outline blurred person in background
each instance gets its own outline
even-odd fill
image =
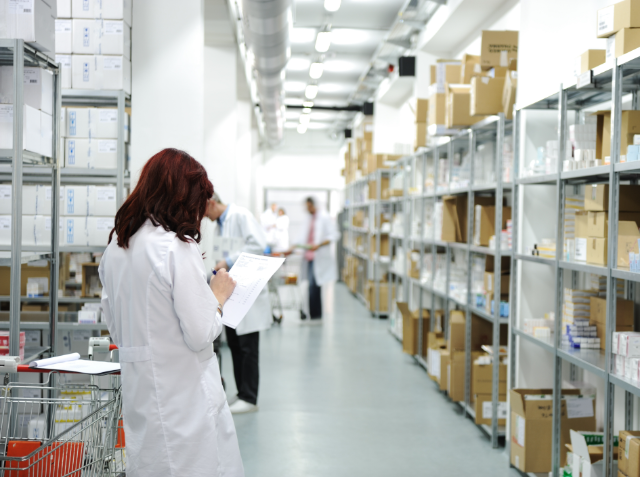
[[[278,215],[275,223],[276,237],[275,244],[273,248],[273,252],[286,252],[290,248],[289,239],[289,230],[290,220],[283,208],[278,209]]]
[[[305,235],[299,238],[298,244],[304,249],[304,258],[301,273],[301,279],[308,279],[309,318],[318,322],[322,317],[322,306],[321,287],[326,284],[338,279],[337,262],[332,244],[340,238],[340,234],[333,219],[323,210],[317,209],[315,200],[309,196],[306,200],[306,206],[309,213],[307,221],[303,230]],[[301,320],[307,319],[305,311],[301,311]],[[292,253],[294,249],[290,249],[284,254],[288,255]]]
[[[260,332],[269,329],[272,323],[271,306],[267,287],[265,287],[245,317],[235,329],[225,326],[227,342],[231,352],[235,379],[238,395],[229,399],[230,410],[234,414],[258,411],[257,403],[259,380],[259,342]],[[223,237],[244,239],[244,244],[240,250],[233,251],[227,258],[217,263],[214,270],[229,270],[243,252],[262,256],[267,246],[264,230],[249,210],[235,204],[225,205],[220,199],[218,195],[214,193],[212,198],[208,203],[206,215],[209,219],[217,224],[217,233]]]
[[[266,242],[270,249],[274,249],[277,242],[277,226],[276,224],[278,216],[276,203],[272,203],[260,216],[260,222],[264,230],[266,238]]]

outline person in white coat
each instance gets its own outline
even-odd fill
[[[236,284],[225,271],[208,282],[200,248],[200,225],[213,189],[204,168],[186,153],[172,149],[165,149],[150,159],[144,166],[137,186],[116,214],[115,225],[99,266],[99,274],[103,287],[101,305],[112,340],[118,347],[121,366],[123,421],[127,441],[127,477],[151,477],[175,475],[187,475],[191,477],[244,477],[244,472],[234,425],[222,385],[218,364],[214,356],[212,342],[221,333],[224,305]]]
[[[273,248],[277,241],[277,226],[276,222],[278,217],[277,208],[277,203],[272,203],[269,208],[268,208],[261,214],[260,219],[261,224],[265,232],[267,244]]]
[[[283,208],[278,209],[278,216],[276,220],[276,239],[275,244],[273,247],[273,251],[277,253],[285,252],[289,249],[290,245],[289,240],[289,232],[290,220]]]
[[[245,317],[235,329],[225,327],[228,345],[231,351],[234,373],[238,395],[230,399],[230,410],[234,414],[258,411],[257,403],[259,382],[259,342],[260,332],[269,329],[273,319],[268,291],[265,287]],[[267,246],[264,230],[249,210],[235,204],[225,205],[220,199],[216,193],[208,204],[206,216],[217,224],[217,232],[223,237],[244,239],[244,245],[216,264],[215,270],[230,269],[243,251],[262,256]]]
[[[305,236],[299,238],[298,244],[306,245],[301,273],[301,280],[307,279],[309,284],[308,290],[309,300],[309,319],[319,321],[322,317],[322,308],[321,287],[326,284],[338,279],[337,263],[332,244],[340,238],[340,234],[333,219],[324,211],[317,208],[313,197],[306,198],[306,204],[309,214],[307,222],[304,228]],[[306,319],[306,314],[301,310],[301,319]],[[286,254],[291,254],[294,249],[290,249]]]

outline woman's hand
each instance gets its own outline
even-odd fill
[[[217,271],[216,275],[211,276],[210,287],[220,306],[223,306],[234,290],[236,286],[236,281],[232,279],[227,271],[223,269],[224,270]]]

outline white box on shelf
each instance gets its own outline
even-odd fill
[[[81,186],[79,185],[75,186],[69,185],[65,187],[64,203],[61,200],[61,215],[68,216],[84,216],[88,215],[88,190],[89,186]]]
[[[122,56],[88,55],[72,55],[72,89],[79,89],[102,90],[123,90],[129,94],[131,91],[131,62]]]
[[[117,166],[117,140],[111,139],[68,139],[65,140],[65,167],[82,168],[115,169]]]
[[[53,120],[52,116],[42,111],[39,111],[40,115],[40,123],[41,133],[40,144],[40,148],[38,152],[42,155],[48,157],[52,157],[53,147]]]
[[[59,63],[60,69],[60,81],[62,89],[71,89],[72,85],[71,59],[71,55],[58,55],[58,53],[55,57],[56,62]]]
[[[117,139],[117,109],[113,108],[66,108],[65,123],[65,137],[86,138]],[[124,122],[125,142],[128,140],[128,135],[129,115],[125,112]]]
[[[73,46],[72,35],[72,19],[63,18],[63,19],[55,19],[55,54],[71,54]]]
[[[132,12],[132,4],[131,0],[71,0],[72,6],[71,10],[73,18],[83,18],[88,19],[99,18],[117,20],[123,20],[131,26]]]
[[[71,0],[57,0],[57,18],[72,18]]]
[[[61,218],[63,223],[62,237],[60,243],[61,245],[76,246],[88,246],[87,221],[87,217],[72,217],[66,216]]]
[[[111,231],[114,227],[114,217],[88,217],[87,221],[88,239],[88,245],[93,246],[108,246],[108,238]]]
[[[23,80],[24,90],[24,104],[45,112],[52,115],[53,109],[53,74],[49,71],[45,69],[36,67],[25,67]],[[14,100],[13,73],[13,66],[2,66],[0,69],[0,103],[8,104],[12,104]]]
[[[0,38],[9,39],[22,39],[27,43],[38,50],[51,52],[55,52],[55,20],[57,12],[56,0],[30,0],[26,1],[8,0],[0,0]]]
[[[32,152],[39,153],[41,149],[41,123],[40,125],[41,115],[39,110],[26,105],[24,105],[23,120],[24,125],[23,132],[23,147],[24,149]],[[11,136],[11,149],[13,146],[13,133]]]
[[[37,216],[33,215],[22,215],[22,245],[30,246],[43,245],[50,245],[50,234],[46,230],[46,217],[41,215]],[[9,245],[13,242],[11,236],[12,224],[11,215],[0,215],[0,245]]]
[[[116,187],[112,186],[90,186],[88,193],[88,215],[93,216],[115,216],[117,211],[116,204]]]
[[[72,21],[72,53],[84,55],[120,55],[130,60],[131,44],[131,29],[123,20],[81,19],[74,18]]]

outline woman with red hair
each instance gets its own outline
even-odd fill
[[[118,347],[122,371],[123,418],[127,445],[127,475],[131,477],[184,476],[206,476],[243,477],[244,473],[234,424],[222,386],[217,360],[214,356],[212,343],[222,330],[222,315],[225,302],[233,292],[235,282],[226,271],[221,271],[208,283],[200,249],[200,224],[213,193],[213,187],[203,166],[183,151],[166,149],[153,156],[145,165],[136,188],[118,211],[108,245],[100,263],[99,272],[103,287],[102,306],[111,337]]]

